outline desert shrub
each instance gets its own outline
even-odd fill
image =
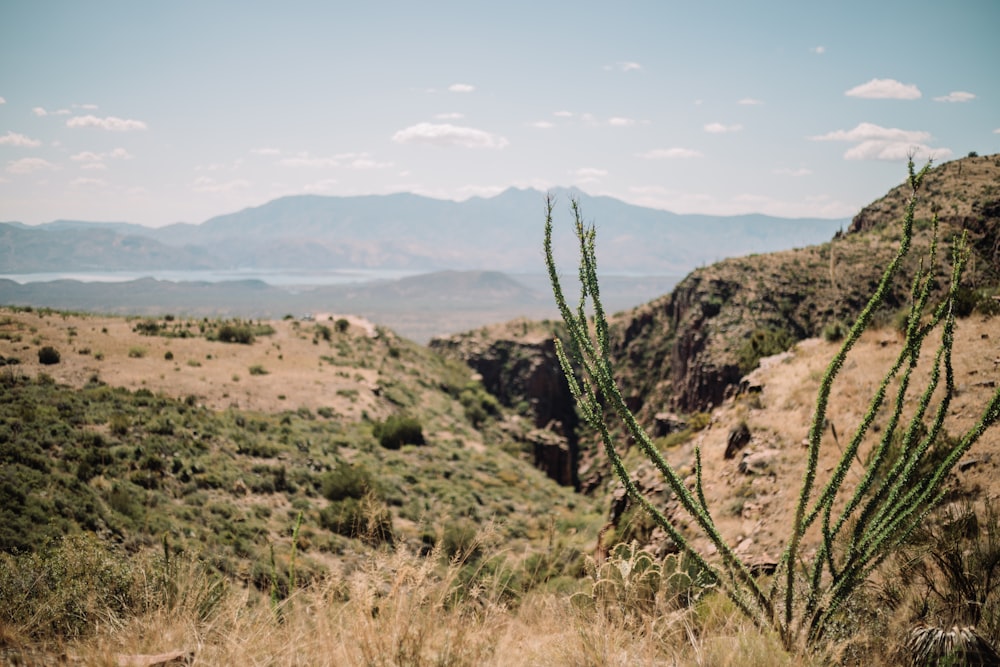
[[[170,361],[174,359],[174,356],[172,351],[169,350],[165,352],[164,357],[165,360]]]
[[[330,501],[339,501],[347,498],[360,499],[367,494],[377,492],[371,473],[363,466],[359,465],[341,464],[336,468],[326,473],[319,480],[321,494]]]
[[[330,342],[332,339],[332,332],[329,326],[321,324],[317,324],[315,327],[315,335],[325,341]]]
[[[966,286],[961,286],[956,294],[955,307],[956,315],[961,318],[967,317],[976,312],[989,316],[1000,314],[1000,301],[995,298],[998,293],[997,288],[974,288]]]
[[[386,543],[392,543],[394,539],[392,525],[391,514],[383,502],[373,495],[367,495],[360,499],[348,498],[332,503],[320,511],[320,524],[331,532],[348,537],[360,539],[368,544],[375,545]]]
[[[254,375],[259,376],[268,374],[268,372],[261,364],[257,364],[249,367],[249,371],[250,375]]]
[[[127,352],[129,358],[141,358],[145,357],[147,352],[145,348],[137,346],[129,347],[128,354]]]
[[[482,386],[477,383],[467,387],[460,392],[459,400],[463,407],[466,418],[478,429],[487,419],[500,415],[500,404],[494,396],[485,391]]]
[[[58,364],[61,359],[60,353],[54,348],[50,346],[43,346],[38,351],[38,359],[40,364],[47,365],[51,365]]]
[[[133,327],[133,331],[142,335],[155,336],[161,332],[161,325],[155,320],[151,319],[147,319],[139,322]]]
[[[129,559],[105,546],[95,536],[84,533],[51,543],[35,552],[16,555],[0,554],[0,625],[18,629],[27,636],[38,638],[45,637],[74,638],[90,634],[101,624],[126,615],[138,602],[135,573]]]
[[[338,333],[344,333],[348,330],[349,326],[349,321],[345,318],[338,318],[335,322],[335,328]]]
[[[794,336],[786,330],[774,327],[766,327],[754,330],[738,349],[737,354],[741,373],[746,374],[756,368],[761,358],[771,356],[788,350],[795,342]]]
[[[833,343],[841,341],[847,335],[849,328],[842,322],[837,321],[827,324],[822,330],[821,334],[823,339],[829,343]]]
[[[373,427],[373,434],[378,440],[381,446],[387,449],[398,449],[407,444],[414,445],[426,445],[420,421],[412,416],[394,415],[384,421],[376,423]]]
[[[251,344],[255,341],[254,333],[248,324],[239,324],[225,323],[218,328],[215,335],[215,340],[226,343]]]

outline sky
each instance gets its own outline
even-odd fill
[[[945,161],[973,152],[1000,153],[1000,3],[995,0],[791,2],[628,2],[329,1],[243,2],[0,0],[0,220],[35,224],[60,219],[132,222],[152,226],[204,220],[296,193],[345,196],[409,192],[450,200],[493,196],[510,187],[545,189],[567,186],[673,212],[724,215],[756,212],[786,217],[847,218],[904,180],[906,159]]]

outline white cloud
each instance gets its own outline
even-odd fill
[[[239,190],[244,190],[250,187],[250,183],[243,179],[237,179],[226,182],[218,182],[209,177],[202,176],[196,179],[192,185],[192,189],[198,192],[219,193],[231,192]]]
[[[251,154],[265,156],[272,156],[281,155],[281,150],[274,148],[258,148],[256,149],[251,149],[250,152]]]
[[[85,151],[74,155],[70,157],[71,160],[78,161],[99,161],[103,158],[99,154],[87,151]]]
[[[448,89],[450,92],[465,93],[470,93],[476,90],[474,85],[462,83],[456,83],[449,86]]]
[[[809,168],[800,168],[796,169],[788,168],[776,168],[771,172],[777,175],[782,175],[798,177],[810,175],[813,173]]]
[[[450,112],[446,113],[435,114],[434,118],[440,120],[458,120],[464,118],[464,114],[459,112]]]
[[[809,50],[815,54],[820,55],[824,54],[826,50],[825,46],[820,45],[820,46],[813,47]]]
[[[623,72],[642,70],[642,65],[636,62],[628,61],[623,62],[619,62],[618,65]]]
[[[845,92],[845,96],[873,99],[898,99],[909,100],[921,98],[921,93],[915,84],[904,84],[893,79],[873,79],[868,82],[854,87]]]
[[[74,104],[73,107],[85,110],[90,110],[88,111],[97,110],[99,107],[95,104]]]
[[[636,121],[634,119],[623,117],[613,117],[608,120],[608,124],[612,126],[619,127],[625,127],[634,125]]]
[[[861,123],[851,130],[839,130],[808,138],[817,141],[844,141],[858,144],[844,153],[844,158],[850,160],[876,160],[899,161],[912,157],[916,159],[939,159],[951,156],[952,150],[945,148],[931,148],[924,143],[931,138],[930,133],[923,131],[913,131],[894,128],[886,128],[870,123]]]
[[[41,117],[45,117],[51,115],[68,115],[71,113],[69,109],[61,109],[54,111],[48,111],[43,107],[39,106],[32,109],[32,113],[36,116]]]
[[[562,118],[569,118],[573,116],[573,112],[562,110],[553,112],[554,116]]]
[[[952,91],[948,95],[932,98],[938,102],[944,102],[955,103],[968,102],[976,99],[976,95],[965,91]]]
[[[101,118],[91,115],[84,116],[76,116],[67,120],[66,125],[71,128],[94,127],[111,131],[124,131],[143,130],[147,129],[146,123],[142,121],[130,119],[123,119],[112,116]]]
[[[844,158],[850,160],[869,160],[902,161],[912,158],[920,161],[929,159],[938,160],[949,157],[953,152],[947,148],[932,148],[924,144],[870,140],[863,142],[845,152]]]
[[[71,156],[70,159],[74,161],[85,162],[101,162],[107,158],[118,159],[132,159],[132,157],[124,148],[118,148],[106,153],[96,153],[89,151],[85,151]]]
[[[638,157],[646,159],[682,159],[702,157],[703,155],[700,151],[684,148],[675,147],[664,149],[655,149],[647,151],[643,153],[637,154]]]
[[[6,135],[0,137],[0,145],[5,145],[21,147],[36,147],[41,145],[41,141],[33,139],[21,134],[10,131],[8,131]]]
[[[755,98],[743,98],[738,101],[738,104],[743,105],[764,105],[763,101]]]
[[[1,95],[0,98],[0,105],[6,104],[6,100]]]
[[[841,141],[858,142],[870,140],[876,140],[902,142],[919,142],[930,139],[930,134],[923,131],[911,131],[894,128],[885,128],[872,123],[862,122],[851,130],[839,130],[820,135],[808,137],[812,140],[821,141]]]
[[[81,165],[81,169],[92,170],[107,170],[107,165],[102,162],[93,162],[91,163],[86,163]]]
[[[541,120],[543,121],[536,121],[529,124],[532,127],[539,129],[549,129],[555,126],[552,122]]]
[[[704,131],[711,133],[726,133],[741,131],[744,127],[740,124],[726,125],[717,122],[704,125]]]
[[[445,147],[458,146],[468,148],[502,149],[510,143],[506,138],[475,128],[458,126],[446,124],[419,123],[394,133],[393,140],[397,143],[422,143]]]
[[[55,165],[41,158],[23,158],[18,160],[8,162],[6,170],[8,173],[19,174],[27,174],[35,171],[47,169],[56,169]]]
[[[74,187],[103,187],[107,186],[107,182],[102,179],[79,177],[70,182],[70,185]]]
[[[994,130],[993,133],[998,134],[1000,134],[1000,128],[998,128]]]

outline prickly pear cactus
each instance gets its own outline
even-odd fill
[[[591,593],[577,593],[570,600],[579,609],[590,612],[600,610],[618,618],[625,618],[650,613],[659,602],[675,606],[688,606],[713,585],[709,577],[689,558],[674,553],[659,561],[650,553],[633,544],[619,544],[614,547],[606,561],[598,566],[594,561],[588,561],[588,573],[592,582]]]

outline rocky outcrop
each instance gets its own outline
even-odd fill
[[[556,355],[553,326],[519,320],[448,337],[432,339],[430,347],[443,355],[461,360],[473,369],[480,376],[483,387],[507,407],[515,409],[529,418],[535,430],[525,437],[534,454],[535,465],[562,485],[579,487],[577,472],[579,460],[577,428],[578,420],[574,401]]]

